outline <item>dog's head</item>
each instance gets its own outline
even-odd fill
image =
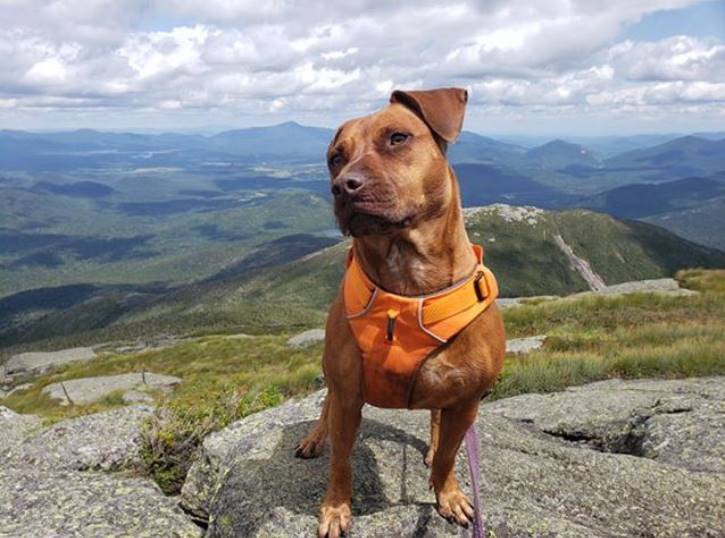
[[[466,89],[447,88],[427,91],[395,91],[391,96],[389,105],[374,114],[348,121],[339,128],[328,149],[327,158],[331,176],[335,215],[343,233],[355,236],[389,234],[413,227],[419,222],[441,213],[453,200],[454,193],[446,153],[447,144],[455,141],[461,131],[467,97]]]

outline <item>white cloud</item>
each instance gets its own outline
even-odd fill
[[[460,1],[448,4],[425,0],[410,4],[362,0],[340,3],[317,1],[144,0],[3,0],[0,4],[0,97],[2,111],[108,110],[105,119],[123,111],[152,110],[171,115],[195,109],[200,120],[210,113],[272,122],[275,117],[329,117],[332,124],[338,116],[364,112],[380,105],[393,88],[459,85],[471,88],[472,118],[486,114],[533,114],[553,116],[565,109],[583,115],[658,107],[668,114],[725,105],[725,45],[718,40],[681,35],[650,42],[617,39],[624,27],[652,12],[689,5],[692,0],[597,2]]]
[[[148,79],[176,74],[200,75],[208,69],[201,57],[210,31],[207,27],[199,25],[192,27],[183,27],[175,28],[169,32],[155,32],[144,34],[132,34],[118,52],[121,57],[127,59],[128,64],[135,72],[138,79],[142,81]]]
[[[702,40],[682,35],[655,42],[643,42],[637,43],[627,40],[608,50],[608,61],[615,65],[619,75],[630,80],[725,80],[725,45],[713,39]]]
[[[67,70],[63,61],[58,58],[51,57],[42,60],[32,65],[25,75],[25,79],[29,84],[50,85],[61,83],[65,81],[67,76]]]
[[[649,85],[632,86],[613,90],[607,90],[587,96],[587,102],[593,105],[667,105],[681,103],[725,103],[725,83],[689,82],[678,81],[674,82],[661,82]]]

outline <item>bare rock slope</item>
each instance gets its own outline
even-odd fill
[[[198,537],[201,532],[178,507],[174,499],[166,497],[152,481],[135,476],[133,472],[139,463],[139,423],[151,411],[147,407],[121,409],[61,422],[49,428],[43,428],[37,418],[0,409],[0,430],[12,432],[11,436],[0,437],[0,537],[17,538],[56,537],[94,537],[123,536],[146,537]]]
[[[525,395],[483,405],[477,423],[481,439],[482,496],[489,527],[496,537],[554,536],[587,537],[639,536],[712,537],[725,535],[725,482],[722,472],[725,459],[725,377],[668,381],[606,381],[547,395]],[[182,504],[200,519],[208,519],[208,536],[308,536],[314,533],[317,512],[327,479],[328,453],[316,460],[295,460],[292,449],[317,417],[323,392],[252,416],[208,437],[201,455],[193,466],[182,493]],[[439,518],[427,484],[428,472],[423,464],[428,428],[427,413],[367,408],[354,456],[354,537],[424,536],[429,537],[468,535]],[[466,477],[463,455],[459,461],[460,477]]]

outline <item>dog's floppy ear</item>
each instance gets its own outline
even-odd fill
[[[397,90],[393,92],[390,98],[390,103],[400,103],[418,115],[439,138],[446,143],[454,143],[461,131],[468,97],[468,93],[465,89],[457,88],[442,88],[433,90],[419,91],[409,91]]]

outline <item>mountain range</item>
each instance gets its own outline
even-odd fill
[[[231,130],[208,136],[175,133],[147,134],[102,132],[88,129],[63,132],[37,133],[6,130],[0,131],[0,170],[54,170],[81,165],[86,167],[148,161],[155,165],[171,162],[178,166],[215,158],[230,159],[234,162],[300,162],[319,163],[335,130],[321,127],[304,126],[294,122],[286,122],[278,125]],[[452,162],[489,162],[514,167],[541,166],[545,168],[561,169],[571,165],[607,169],[665,170],[669,174],[687,170],[687,175],[723,171],[725,133],[711,134],[708,138],[694,135],[675,137],[644,135],[637,137],[610,137],[606,139],[612,146],[617,140],[625,151],[616,154],[597,150],[571,140],[556,139],[534,147],[527,147],[464,131],[456,144],[449,149]],[[596,147],[601,147],[601,139],[592,139]]]
[[[334,131],[290,122],[281,125],[226,131],[215,135],[107,133],[89,130],[54,133],[0,131],[0,346],[90,333],[113,336],[150,327],[172,329],[243,327],[258,330],[286,322],[302,326],[322,316],[319,305],[327,301],[340,273],[341,240],[329,206],[329,181],[322,156]],[[717,134],[679,137],[653,136],[589,139],[560,139],[525,145],[464,131],[448,154],[458,177],[464,205],[469,208],[497,204],[544,207],[534,227],[488,214],[477,226],[469,216],[469,231],[492,251],[491,264],[507,276],[503,289],[512,295],[572,292],[584,285],[554,237],[558,237],[592,264],[606,282],[667,275],[684,266],[723,266],[722,252],[694,244],[725,249],[725,139]],[[252,312],[240,307],[261,296],[276,305],[278,290],[285,290],[289,304],[280,310],[258,301]],[[612,155],[617,144],[628,151]],[[626,270],[611,261],[622,259]],[[599,213],[630,220],[616,220]]]
[[[578,199],[575,203],[580,206],[598,210],[615,216],[627,218],[639,218],[691,208],[713,199],[725,197],[725,183],[714,178],[698,177],[686,177],[686,178],[655,184],[633,184],[614,188],[592,196]]]

